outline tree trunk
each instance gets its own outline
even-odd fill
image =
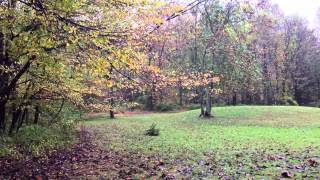
[[[115,118],[114,111],[113,109],[110,109],[109,114],[110,119],[114,119]],[[114,105],[114,100],[112,97],[110,101],[112,108]]]
[[[235,91],[232,98],[232,103],[234,106],[237,105],[237,95]]]
[[[204,101],[204,97],[205,93],[204,94],[204,90],[203,86],[200,90],[200,103],[201,111],[199,117],[203,117],[205,114],[204,103],[205,105]]]
[[[298,85],[296,81],[294,83],[294,97],[298,104],[300,105],[304,104],[303,103],[300,90],[298,89]]]
[[[6,95],[1,93],[0,96],[0,132],[4,133],[6,128],[5,124],[6,124],[5,118],[6,116],[6,106],[7,100]],[[0,65],[3,66],[7,65],[6,53],[5,44],[5,39],[4,35],[0,30]],[[7,85],[7,79],[8,81],[7,74],[3,70],[0,70],[0,93]]]
[[[34,124],[38,124],[40,115],[40,109],[38,105],[35,107],[34,121]]]
[[[26,110],[25,123],[26,124],[28,125],[29,123],[29,110],[27,108]]]
[[[149,110],[154,110],[153,94],[151,91],[147,98],[147,103],[146,103],[148,111]]]
[[[320,77],[317,82],[318,88],[317,87],[318,90],[318,94],[317,92],[318,98],[318,105],[320,108]]]
[[[204,116],[207,117],[211,117],[212,115],[211,114],[212,102],[212,98],[210,94],[209,89],[207,93],[206,108]]]
[[[183,106],[183,90],[181,86],[179,88],[179,105],[182,106]]]
[[[286,80],[283,80],[282,83],[282,99],[285,95],[286,97],[287,92],[286,91]]]
[[[212,107],[212,100],[211,91],[213,88],[213,82],[211,82],[208,89],[207,88],[206,96],[207,100],[206,98],[206,108],[205,112],[204,117],[212,117],[211,111]]]
[[[0,132],[4,133],[6,128],[5,123],[6,123],[5,119],[6,115],[6,101],[0,101]]]
[[[11,125],[9,131],[9,135],[12,135],[13,132],[20,117],[21,112],[21,108],[19,106],[16,110],[16,107],[13,107],[12,118]]]
[[[147,109],[150,110],[154,110],[155,101],[154,97],[155,87],[155,82],[152,82],[152,86],[149,93],[150,93],[147,98],[147,103],[146,101]]]
[[[28,113],[28,109],[26,108],[25,108],[21,117],[19,120],[18,125],[16,129],[16,134],[22,126],[24,119],[27,124]]]
[[[114,119],[115,117],[114,112],[115,111],[111,110],[110,109],[109,114],[110,119]]]

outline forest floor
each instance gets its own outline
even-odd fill
[[[29,176],[37,179],[41,177],[60,178],[77,178],[81,177],[103,179],[214,179],[268,178],[273,179],[277,178],[312,179],[320,178],[320,108],[269,106],[238,106],[234,107],[217,107],[213,109],[214,119],[199,119],[199,110],[176,113],[150,114],[145,115],[139,114],[126,117],[120,117],[114,120],[103,118],[97,118],[86,120],[80,124],[79,142],[70,148],[57,151],[43,158],[39,157],[25,162],[13,162],[9,160],[1,159],[0,164],[7,171],[0,173],[0,177],[14,177]],[[160,131],[160,136],[146,136],[145,132],[154,122]]]

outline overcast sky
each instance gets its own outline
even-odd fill
[[[287,15],[293,15],[297,14],[298,15],[307,18],[311,25],[311,26],[315,26],[316,24],[316,14],[317,10],[320,6],[320,0],[271,0],[272,2],[277,3],[280,7],[285,13]]]

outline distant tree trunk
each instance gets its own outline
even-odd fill
[[[6,120],[5,122],[6,110],[6,101],[0,101],[0,129],[2,132],[3,134],[5,131],[5,126]]]
[[[113,109],[110,109],[109,114],[110,119],[114,119],[115,117]],[[112,97],[110,102],[112,107],[114,106],[114,100]]]
[[[165,95],[165,91],[162,89],[160,89],[159,92],[160,95],[159,99],[159,103],[163,103],[163,98]]]
[[[14,107],[13,108],[12,116],[11,125],[9,129],[9,135],[12,135],[13,132],[20,117],[21,112],[21,108],[19,106],[18,108]]]
[[[232,103],[234,106],[237,105],[237,95],[235,91],[233,94],[232,101]]]
[[[34,120],[34,124],[38,124],[40,115],[40,108],[37,104],[35,108]]]
[[[286,82],[285,78],[282,82],[282,92],[281,97],[282,95],[281,99],[282,99],[287,95],[286,86]]]
[[[150,110],[154,110],[154,102],[152,89],[151,91],[147,98],[147,102],[146,106],[147,104],[147,109]]]
[[[154,110],[155,101],[154,97],[155,87],[155,82],[152,82],[152,85],[148,96],[147,99],[146,105],[148,110]]]
[[[21,117],[20,119],[19,117],[19,120],[18,125],[16,129],[16,134],[18,132],[22,125],[24,120],[25,120],[26,124],[27,122],[28,114],[28,110],[29,109],[25,108]]]
[[[303,103],[300,90],[298,89],[298,85],[296,81],[294,84],[294,97],[298,104],[300,105],[304,104]]]
[[[317,92],[318,98],[318,103],[320,108],[320,79],[319,77],[317,82],[318,88],[317,87],[318,90],[318,94]]]
[[[195,64],[197,63],[198,56],[197,41],[197,24],[198,20],[197,13],[195,13],[195,17],[196,15],[195,19],[194,28],[195,26],[194,31],[194,41],[193,54],[192,63]]]
[[[26,113],[25,120],[25,124],[27,124],[28,126],[29,122],[29,110],[27,109],[25,109]]]
[[[114,104],[113,91],[113,87],[111,87],[110,90],[110,97],[111,95],[110,101],[110,105],[111,107],[109,111],[109,117],[110,119],[114,119],[115,117],[114,109],[112,108],[114,108]]]
[[[199,117],[203,117],[205,114],[204,103],[205,105],[204,101],[204,97],[205,93],[204,92],[204,88],[202,87],[200,91],[201,91],[200,94],[200,103],[201,111]]]
[[[114,100],[113,95],[114,97],[114,91],[113,87],[114,86],[110,87],[109,93],[110,99],[110,105],[111,107],[109,111],[109,117],[110,119],[114,119],[115,117],[114,108],[113,110],[114,106]],[[113,66],[112,63],[109,69],[109,73],[110,75],[108,80],[111,80],[111,77],[113,73]]]
[[[179,105],[182,106],[183,106],[183,89],[181,85],[181,81],[180,83],[179,88]]]

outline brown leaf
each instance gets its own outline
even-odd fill
[[[292,175],[294,174],[288,171],[283,171],[281,175],[283,178],[293,178],[294,175]]]
[[[319,164],[320,164],[320,160],[319,160],[315,158],[312,158],[308,160],[308,164],[309,162],[310,166],[315,167]]]

